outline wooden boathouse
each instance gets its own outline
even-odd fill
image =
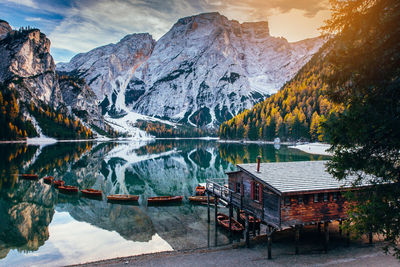
[[[346,220],[349,204],[342,193],[348,190],[353,190],[352,186],[336,179],[326,171],[326,161],[317,161],[270,163],[261,163],[258,157],[258,163],[242,164],[237,164],[237,171],[228,172],[228,184],[219,182],[215,180],[207,180],[206,191],[208,196],[214,196],[216,203],[220,198],[229,208],[229,218],[233,217],[234,208],[239,219],[239,212],[246,212],[245,235],[247,245],[249,245],[249,215],[260,219],[262,224],[267,225],[268,251],[268,258],[271,258],[271,235],[275,231],[291,228],[295,229],[295,251],[298,255],[298,244],[300,228],[305,225],[313,224],[318,225],[318,229],[324,224],[325,240],[325,250],[327,251],[329,237],[328,226],[330,222]],[[208,205],[208,220],[210,220],[210,205]],[[217,205],[215,205],[215,217],[217,213]],[[256,233],[253,228],[253,235]]]

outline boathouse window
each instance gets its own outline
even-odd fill
[[[332,195],[333,201],[337,201],[337,194],[335,191]]]
[[[237,182],[235,186],[235,192],[240,194],[241,192],[241,183],[239,182]]]
[[[318,201],[318,194],[314,194],[314,202],[317,203]]]
[[[291,204],[290,197],[285,197],[284,200],[285,205],[290,205]]]
[[[325,193],[323,195],[323,201],[326,202],[328,201],[328,195],[329,194]]]
[[[252,182],[251,185],[251,196],[252,200],[255,200],[261,202],[262,200],[262,185],[258,183],[254,182]]]
[[[298,204],[303,204],[303,196],[298,196]]]
[[[303,198],[303,200],[304,204],[308,204],[309,196],[308,195],[304,195]]]

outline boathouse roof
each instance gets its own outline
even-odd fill
[[[326,166],[327,161],[301,161],[299,162],[260,163],[260,172],[257,172],[257,163],[243,164],[238,164],[239,169],[263,181],[279,193],[289,193],[311,191],[338,190],[342,188],[348,188],[353,187],[349,181],[339,181],[326,171]],[[368,183],[364,183],[359,186],[365,186],[369,185]],[[353,177],[351,180],[355,179],[357,177]]]

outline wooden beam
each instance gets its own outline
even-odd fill
[[[245,232],[246,246],[249,247],[250,247],[249,232],[249,216],[246,212],[245,227],[246,234]]]
[[[253,217],[252,232],[254,238],[256,236],[255,221],[255,216],[253,216]]]
[[[329,222],[325,222],[324,225],[324,229],[325,237],[324,248],[326,254],[328,252],[329,236]]]
[[[207,220],[209,224],[210,222],[210,197],[208,191],[207,193]]]
[[[272,238],[273,228],[270,226],[268,226],[266,231],[267,237],[268,255],[268,259],[272,259],[272,255],[271,251],[272,245]]]
[[[295,229],[295,254],[298,255],[299,253],[299,242],[300,232],[300,228],[297,224],[294,229]]]
[[[218,197],[215,196],[214,200],[215,210],[214,208],[215,212],[215,226],[217,226],[217,219],[218,207],[217,203],[218,205]]]
[[[232,236],[232,221],[233,213],[233,209],[232,205],[229,205],[229,228],[230,236]]]
[[[242,220],[240,218],[240,208],[238,208],[236,209],[237,217],[237,221],[238,221]]]

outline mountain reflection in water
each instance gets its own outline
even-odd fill
[[[262,162],[318,160],[326,159],[326,157],[311,155],[282,146],[277,150],[271,145],[225,143],[203,140],[158,140],[151,142],[81,142],[61,143],[45,146],[37,146],[22,144],[1,144],[0,165],[0,265],[25,265],[29,263],[52,265],[70,264],[113,257],[138,254],[173,249],[177,250],[229,243],[228,235],[207,222],[206,207],[187,203],[187,197],[193,195],[197,184],[203,182],[208,178],[226,178],[225,171],[234,170],[237,163],[255,162],[258,155],[262,155]],[[122,205],[108,203],[105,199],[97,200],[59,194],[57,190],[41,181],[29,181],[18,178],[20,173],[35,173],[42,177],[51,175],[81,189],[86,188],[101,189],[105,195],[116,194],[129,194],[140,195],[139,205]],[[147,206],[145,199],[150,196],[181,195],[185,196],[183,204],[171,206]],[[75,242],[85,245],[74,246]]]

